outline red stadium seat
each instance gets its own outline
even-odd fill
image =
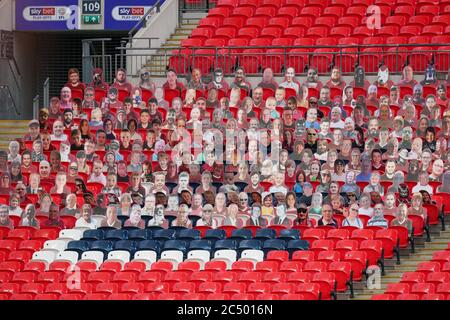
[[[107,283],[111,281],[113,274],[114,273],[106,272],[96,272],[94,273],[89,273],[87,281],[90,283],[94,284],[103,283]]]
[[[191,35],[190,34],[191,39],[199,39],[204,41],[212,36],[212,33],[210,29],[202,28],[195,28],[197,29],[192,30]]]
[[[298,272],[302,271],[303,267],[303,263],[299,261],[285,261],[280,264],[279,269],[280,273],[282,271],[286,273],[291,272]]]
[[[411,292],[410,291],[411,285],[408,283],[388,283],[385,292],[385,294],[389,294],[393,296],[393,298],[396,298],[398,295]]]
[[[200,293],[208,294],[211,293],[221,293],[222,291],[222,284],[218,282],[203,282],[198,285],[198,290],[196,290]]]
[[[95,293],[102,293],[109,294],[118,293],[119,291],[119,284],[117,283],[100,283],[95,286]]]
[[[442,294],[426,294],[422,295],[422,300],[445,300],[445,296]]]
[[[383,242],[384,256],[385,258],[389,259],[393,257],[395,252],[396,254],[397,252],[397,262],[400,263],[400,253],[398,245],[398,235],[396,230],[388,229],[382,229],[384,230],[380,230],[376,231],[375,235],[375,239],[377,240],[381,240]]]
[[[283,272],[279,272],[264,273],[263,276],[263,282],[274,283],[272,284],[286,281],[287,277],[287,273],[285,272]]]
[[[206,295],[202,293],[187,293],[182,296],[182,300],[206,300]]]
[[[300,15],[297,16],[302,18],[305,17],[306,17],[314,19],[320,16],[322,11],[322,9],[317,7],[304,7],[301,11]]]
[[[346,253],[345,252],[344,260],[342,261],[350,262],[352,265],[353,277],[354,280],[358,281],[362,279],[362,276],[368,266],[369,260],[368,262],[367,253],[363,251],[350,251]]]
[[[450,283],[442,283],[438,285],[437,285],[436,289],[436,293],[439,294],[439,293],[443,293],[448,295],[450,292]]]
[[[168,283],[164,283],[163,282],[159,283],[150,283],[145,286],[145,292],[150,293],[169,293],[170,289],[170,285]]]
[[[241,294],[246,292],[246,285],[245,283],[237,282],[231,282],[224,284],[222,293],[233,294]]]
[[[248,272],[252,271],[254,268],[254,263],[250,261],[237,261],[233,263],[232,266],[231,270],[233,271]]]
[[[142,283],[135,283],[132,282],[128,283],[124,283],[120,284],[120,293],[134,294],[143,293],[144,291],[145,285]]]
[[[420,296],[416,294],[401,294],[399,295],[398,295],[396,300],[419,300],[420,298]]]
[[[406,272],[402,275],[401,282],[402,283],[409,283],[407,284],[421,283],[425,282],[426,277],[423,273],[417,272]]]
[[[450,57],[449,59],[450,46],[441,46],[443,47],[438,47],[438,48],[435,54],[436,64],[436,66],[437,70],[442,71],[448,70],[450,66]]]
[[[423,5],[418,8],[417,14],[420,16],[427,16],[431,18],[438,15],[440,10],[438,6],[434,5]]]
[[[333,250],[335,245],[334,241],[332,240],[314,240],[310,246],[311,250],[315,253],[316,259],[320,251],[326,251]]]
[[[434,284],[426,283],[415,283],[411,288],[411,293],[419,295],[419,297],[421,297],[425,294],[434,294],[435,290],[435,286]]]
[[[306,263],[305,263],[303,268],[303,272],[306,272],[314,274],[316,273],[325,272],[327,269],[327,263],[320,261],[311,261]]]
[[[411,37],[416,36],[420,34],[422,28],[416,25],[407,25],[400,28],[399,36]]]
[[[295,251],[292,256],[292,260],[295,261],[300,261],[304,263],[312,261],[314,261],[315,257],[315,255],[313,251],[302,251],[298,250],[300,251]]]
[[[300,272],[296,273],[289,273],[287,276],[286,282],[289,283],[297,284],[300,283],[310,283],[312,279],[313,272]]]
[[[277,294],[287,294],[295,292],[295,284],[289,283],[277,283],[272,285],[272,293]]]
[[[261,17],[270,18],[274,17],[276,13],[276,9],[275,8],[267,7],[258,7],[255,12],[254,16],[252,17]]]
[[[321,288],[319,284],[317,283],[301,283],[297,285],[296,289],[296,293],[302,295],[304,300],[319,300],[321,296]]]

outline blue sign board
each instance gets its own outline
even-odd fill
[[[51,1],[33,0],[23,0],[15,2],[16,10],[16,30],[26,31],[47,30],[75,30],[79,29],[78,9],[78,0],[55,0]]]
[[[105,3],[104,16],[105,14],[105,30],[129,30],[133,28],[145,14],[158,0],[106,0]]]
[[[89,9],[91,7],[100,6],[100,1],[92,0],[84,1],[82,10],[79,0],[19,0],[15,2],[16,10],[16,30],[23,31],[54,31],[79,30],[85,27],[81,22],[82,14],[94,14],[94,11]],[[103,0],[104,6],[99,14],[96,10],[95,14],[104,21],[104,30],[131,30],[145,14],[158,0]]]

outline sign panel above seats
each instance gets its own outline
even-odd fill
[[[55,31],[78,30],[105,30],[109,31],[116,30],[130,30],[158,0],[22,0],[15,2],[15,30],[24,31]]]

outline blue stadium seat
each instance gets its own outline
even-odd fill
[[[168,221],[169,227],[172,226],[173,221],[176,220],[177,216],[175,215],[165,215],[165,219]]]
[[[288,242],[287,249],[287,250],[290,254],[292,257],[292,253],[299,250],[308,250],[309,248],[309,242],[305,240],[291,240]]]
[[[142,214],[141,219],[144,220],[145,224],[145,226],[147,226],[149,222],[149,221],[153,219],[153,217],[148,215],[143,215]]]
[[[153,239],[156,240],[170,240],[175,239],[176,230],[172,229],[160,229],[162,230],[158,230],[154,231],[153,235]]]
[[[204,239],[221,240],[226,238],[226,234],[225,230],[219,229],[211,229],[206,231]]]
[[[177,238],[180,240],[197,240],[201,239],[201,234],[199,230],[191,229],[187,229],[185,230],[181,230],[178,234]]]
[[[192,222],[192,226],[195,227],[197,225],[197,221],[201,219],[201,217],[197,215],[189,215],[188,217],[191,222]]]
[[[125,221],[129,219],[129,216],[123,215],[119,215],[117,216],[118,220],[120,220],[122,224],[122,226],[124,225]]]
[[[137,249],[137,245],[136,241],[130,240],[120,240],[114,243],[114,250],[125,250],[130,252],[131,256],[133,256]]]
[[[146,226],[146,229],[150,230],[154,233],[155,231],[165,229],[160,226]]]
[[[224,184],[220,182],[212,182],[212,184],[216,189],[216,190],[220,189],[220,187]]]
[[[109,252],[113,250],[114,245],[113,241],[107,240],[97,240],[92,243],[90,251],[99,251],[103,252],[104,256],[104,259],[106,259]]]
[[[214,245],[214,251],[216,251],[224,249],[236,250],[238,247],[237,241],[235,240],[231,240],[225,239],[227,240],[217,240]]]
[[[243,191],[247,185],[247,183],[239,181],[234,183],[236,184],[235,185],[239,188],[240,192],[244,192]]]
[[[191,182],[190,181],[189,185],[193,190],[194,194],[195,193],[196,188],[200,186],[200,185],[199,183]]]
[[[134,230],[136,230],[141,229],[139,227],[135,226],[124,226],[120,229],[122,230],[126,230],[128,232]]]
[[[130,230],[128,233],[128,239],[130,240],[134,240],[138,241],[143,240],[147,240],[152,239],[152,234],[153,234],[152,230],[148,229],[140,229],[136,230]]]
[[[84,240],[80,240],[78,241],[70,241],[66,250],[64,251],[74,251],[78,253],[80,259],[83,252],[86,251],[90,250],[91,246],[91,242],[89,241]]]
[[[117,228],[106,226],[102,227],[98,227],[97,230],[101,230],[105,232],[110,230],[114,230]]]
[[[166,250],[175,250],[182,251],[184,255],[185,253],[186,255],[188,245],[186,241],[180,240],[169,240],[164,243],[163,248],[161,252],[165,251]]]
[[[155,251],[159,256],[160,252],[160,244],[158,241],[152,240],[144,240],[140,242],[139,242],[137,246],[137,249],[140,250],[150,250]]]
[[[192,240],[189,245],[189,251],[194,250],[204,250],[211,251],[212,249],[212,244],[210,240],[206,240],[204,239],[202,240]]]
[[[295,229],[281,229],[280,232],[279,236],[276,238],[279,239],[287,241],[292,240],[296,240],[300,239],[300,231]]]
[[[255,239],[261,240],[263,241],[276,238],[276,231],[272,229],[266,228],[262,229],[260,229],[256,231]]]
[[[106,233],[102,230],[98,230],[98,229],[96,230],[86,230],[83,234],[83,236],[81,240],[100,240],[104,239],[104,233]]]
[[[175,230],[175,238],[178,238],[180,233],[181,232],[188,229],[188,228],[181,226],[172,226],[168,229]]]
[[[124,240],[128,238],[128,231],[126,230],[121,229],[119,230],[111,230],[106,232],[104,239],[107,240]]]
[[[173,189],[177,186],[177,183],[173,182],[166,182],[165,184],[167,188],[169,188],[170,193],[172,193]]]
[[[243,250],[252,249],[257,250],[261,250],[262,248],[262,242],[259,240],[252,239],[250,240],[242,240],[239,245],[239,251],[241,254]]]
[[[232,231],[232,235],[227,239],[232,239],[237,240],[239,241],[248,239],[252,239],[252,231],[248,229],[237,229]]]
[[[286,248],[286,243],[284,240],[276,239],[269,239],[265,241],[264,242],[263,247],[263,251],[267,254],[268,251],[275,250],[285,250]]]

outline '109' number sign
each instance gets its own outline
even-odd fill
[[[101,14],[101,0],[83,0],[82,3],[82,14]]]

